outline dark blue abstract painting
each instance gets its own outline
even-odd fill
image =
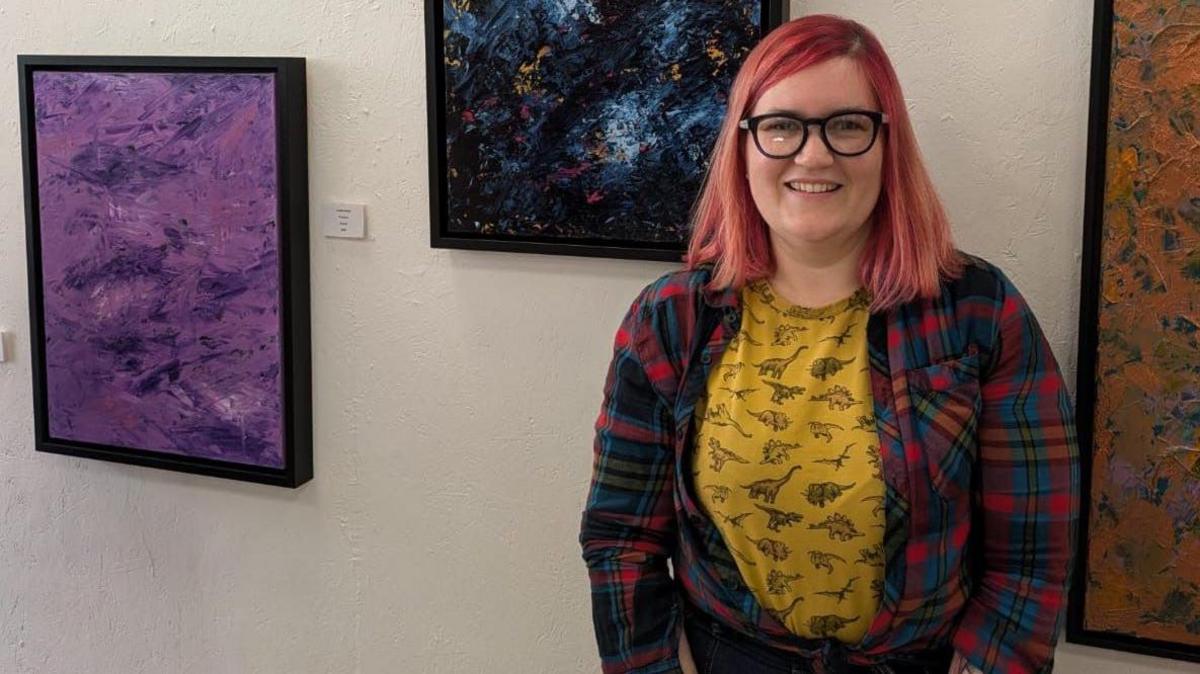
[[[436,0],[442,3],[441,50],[444,146],[441,218],[446,232],[561,241],[681,243],[686,237],[688,214],[702,183],[707,161],[725,110],[725,97],[742,59],[761,37],[765,20],[764,2],[741,0],[670,2],[639,0]]]

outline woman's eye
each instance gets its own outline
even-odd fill
[[[852,132],[863,131],[867,129],[866,123],[856,119],[838,119],[830,121],[830,128],[836,132]]]
[[[795,121],[783,119],[784,120],[770,120],[764,124],[763,128],[767,131],[772,132],[794,132],[798,129],[798,125]]]

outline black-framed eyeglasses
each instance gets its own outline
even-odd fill
[[[888,123],[887,114],[877,111],[851,110],[842,111],[824,118],[805,118],[783,113],[760,115],[743,119],[739,123],[739,128],[750,131],[760,152],[770,158],[785,159],[793,157],[803,149],[809,137],[809,125],[817,125],[820,129],[820,135],[827,148],[834,154],[849,157],[865,154],[874,144],[881,126]]]

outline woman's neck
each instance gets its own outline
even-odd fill
[[[858,273],[860,259],[865,247],[869,227],[862,227],[860,236],[841,245],[837,242],[827,246],[809,246],[797,247],[782,245],[772,241],[776,268],[768,279],[772,289],[791,304],[806,307],[823,307],[850,296],[861,286]]]

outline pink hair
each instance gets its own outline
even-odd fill
[[[871,311],[883,311],[920,297],[929,298],[938,295],[941,276],[959,277],[963,264],[954,247],[947,217],[921,158],[897,76],[880,42],[868,29],[856,22],[832,15],[811,15],[784,23],[764,38],[746,57],[730,92],[727,111],[712,153],[708,173],[692,214],[692,231],[684,263],[687,270],[708,262],[716,263],[711,288],[740,288],[749,282],[769,276],[775,265],[766,226],[753,201],[749,188],[738,123],[770,87],[801,70],[833,58],[846,57],[853,59],[867,78],[889,123],[880,132],[886,135],[882,165],[882,187],[872,217],[873,225],[859,265],[859,280],[872,294]]]

